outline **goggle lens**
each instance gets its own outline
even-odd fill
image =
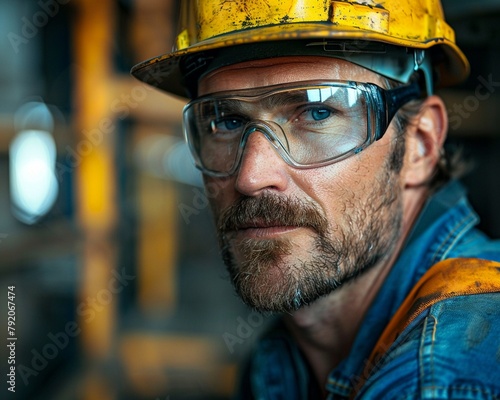
[[[384,98],[381,94],[384,90],[375,85],[350,82],[331,82],[326,83],[274,88],[244,90],[234,94],[225,93],[205,96],[189,103],[184,110],[184,126],[187,139],[198,166],[204,173],[217,176],[227,176],[235,172],[239,164],[246,141],[253,132],[259,131],[269,140],[287,163],[298,168],[310,168],[328,164],[345,158],[363,149],[379,137],[377,131],[377,108],[381,108]]]

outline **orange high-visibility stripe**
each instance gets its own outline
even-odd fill
[[[413,288],[393,317],[378,340],[366,364],[362,379],[357,387],[359,389],[369,376],[372,369],[396,339],[411,322],[423,311],[434,304],[442,300],[458,296],[486,293],[500,292],[500,263],[476,258],[452,258],[437,263],[428,270]],[[358,390],[353,390],[355,394]]]

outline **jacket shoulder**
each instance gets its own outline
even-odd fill
[[[433,305],[422,313],[401,333],[382,358],[378,359],[374,366],[372,374],[358,394],[358,398],[369,399],[476,399],[481,400],[500,399],[500,293],[479,293],[479,294],[459,296],[445,299]]]

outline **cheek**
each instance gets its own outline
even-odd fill
[[[361,153],[335,164],[315,169],[299,171],[295,178],[296,184],[312,201],[318,205],[331,224],[331,229],[336,230],[340,226],[345,225],[352,214],[362,213],[369,205],[369,199],[373,192],[374,188],[380,186],[380,177],[385,175],[387,167],[386,160],[389,155],[389,147],[381,142],[379,146],[373,145],[368,149]]]
[[[344,209],[343,203],[352,200],[353,196],[362,194],[370,184],[370,180],[373,179],[374,173],[367,160],[361,160],[357,155],[338,163],[315,169],[302,171],[303,175],[300,179],[298,186],[322,207],[337,208]]]

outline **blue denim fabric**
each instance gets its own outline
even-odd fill
[[[373,373],[355,397],[359,399],[500,399],[500,293],[456,297],[439,302],[425,311],[401,334],[382,359],[377,362]],[[435,194],[427,203],[412,231],[403,250],[369,309],[359,330],[350,353],[331,373],[326,384],[329,400],[345,399],[354,393],[354,387],[363,376],[364,365],[383,330],[413,286],[432,265],[444,259],[458,257],[474,257],[500,261],[500,241],[492,241],[475,228],[479,219],[467,201],[464,188],[457,182],[452,182]],[[320,399],[306,362],[279,322],[257,345],[243,376],[238,399]]]

